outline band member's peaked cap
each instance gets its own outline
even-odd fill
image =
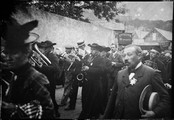
[[[38,21],[36,20],[31,21],[26,23],[22,25],[21,25],[14,19],[12,19],[12,22],[8,22],[6,25],[5,33],[4,33],[3,37],[6,42],[6,48],[9,49],[20,49],[24,47],[25,45],[34,41],[39,38],[39,37],[40,36],[35,33],[30,33],[30,31],[34,29],[38,25]]]

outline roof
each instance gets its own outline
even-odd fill
[[[137,33],[138,38],[142,39],[150,32],[147,32],[139,30],[135,30],[136,35]]]
[[[159,46],[159,43],[157,42],[145,42],[144,39],[134,39],[132,43],[132,44],[136,45],[147,46]]]
[[[98,25],[112,30],[125,30],[124,24],[122,23],[111,22],[99,21],[91,21],[92,24]]]
[[[172,32],[163,30],[161,29],[155,28],[158,32],[162,34],[166,39],[172,41]]]

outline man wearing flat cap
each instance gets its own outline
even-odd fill
[[[60,69],[59,64],[59,60],[55,53],[52,51],[54,51],[54,47],[53,46],[57,44],[50,41],[51,40],[46,40],[46,41],[39,43],[38,42],[38,46],[41,52],[50,60],[51,64],[47,65],[44,64],[40,67],[38,67],[36,66],[39,71],[46,75],[50,83],[50,85],[49,89],[51,97],[53,101],[55,114],[56,117],[60,117],[60,115],[59,110],[58,112],[59,107],[56,101],[55,95],[56,91],[55,92],[56,88],[56,84],[59,79]]]
[[[86,73],[86,77],[85,75],[86,80],[84,80],[82,88],[82,110],[80,114],[79,119],[90,119],[95,118],[93,119],[99,118],[99,115],[102,114],[102,95],[101,91],[102,87],[102,77],[101,79],[103,72],[104,74],[104,69],[102,63],[103,60],[101,56],[100,55],[99,49],[101,49],[101,47],[96,43],[95,43],[87,45],[91,47],[91,54],[86,61],[86,62],[82,68],[82,71]]]
[[[160,54],[159,50],[154,48],[150,50],[150,59],[149,59],[152,63],[150,67],[154,68],[155,69],[159,70],[164,83],[167,83],[166,73],[167,75],[166,70],[166,68],[163,62],[158,58]],[[146,63],[144,64],[146,64],[148,60],[144,62]]]
[[[48,86],[49,82],[46,76],[43,74],[39,72],[34,68],[33,68],[29,62],[29,56],[32,50],[31,49],[31,45],[37,38],[38,40],[38,35],[36,34],[30,34],[30,31],[34,29],[38,25],[38,21],[36,20],[20,25],[13,17],[11,22],[7,22],[6,26],[4,30],[3,38],[5,41],[5,51],[6,57],[5,61],[1,65],[2,69],[4,69],[9,70],[13,72],[13,76],[10,82],[9,87],[6,92],[6,96],[2,98],[2,119],[17,119],[30,118],[34,119],[49,118],[51,119],[55,117],[53,117],[53,112],[54,106],[48,90],[46,86]],[[28,111],[32,111],[30,112],[28,114]]]

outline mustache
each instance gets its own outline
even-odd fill
[[[128,60],[124,60],[124,63],[129,63],[129,61]]]

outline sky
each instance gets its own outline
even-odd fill
[[[154,2],[156,1],[151,2],[147,1],[148,2],[143,1],[145,2],[135,1],[137,2],[131,1],[133,2],[127,2],[125,1],[121,3],[125,4],[127,9],[129,9],[129,12],[125,15],[132,17],[133,19],[137,18],[143,20],[161,20],[165,21],[169,20],[173,20],[173,1],[165,2],[167,1],[162,1]],[[84,13],[84,17],[86,17],[90,19],[95,21],[96,20],[100,20],[96,17],[95,17],[92,11],[88,10],[88,11]]]
[[[128,14],[129,15],[133,17],[131,18],[135,18],[150,20],[164,20],[164,21],[168,20],[172,20],[173,18],[173,2],[168,2],[164,1],[156,2],[152,1],[154,2],[123,2],[130,11]]]

